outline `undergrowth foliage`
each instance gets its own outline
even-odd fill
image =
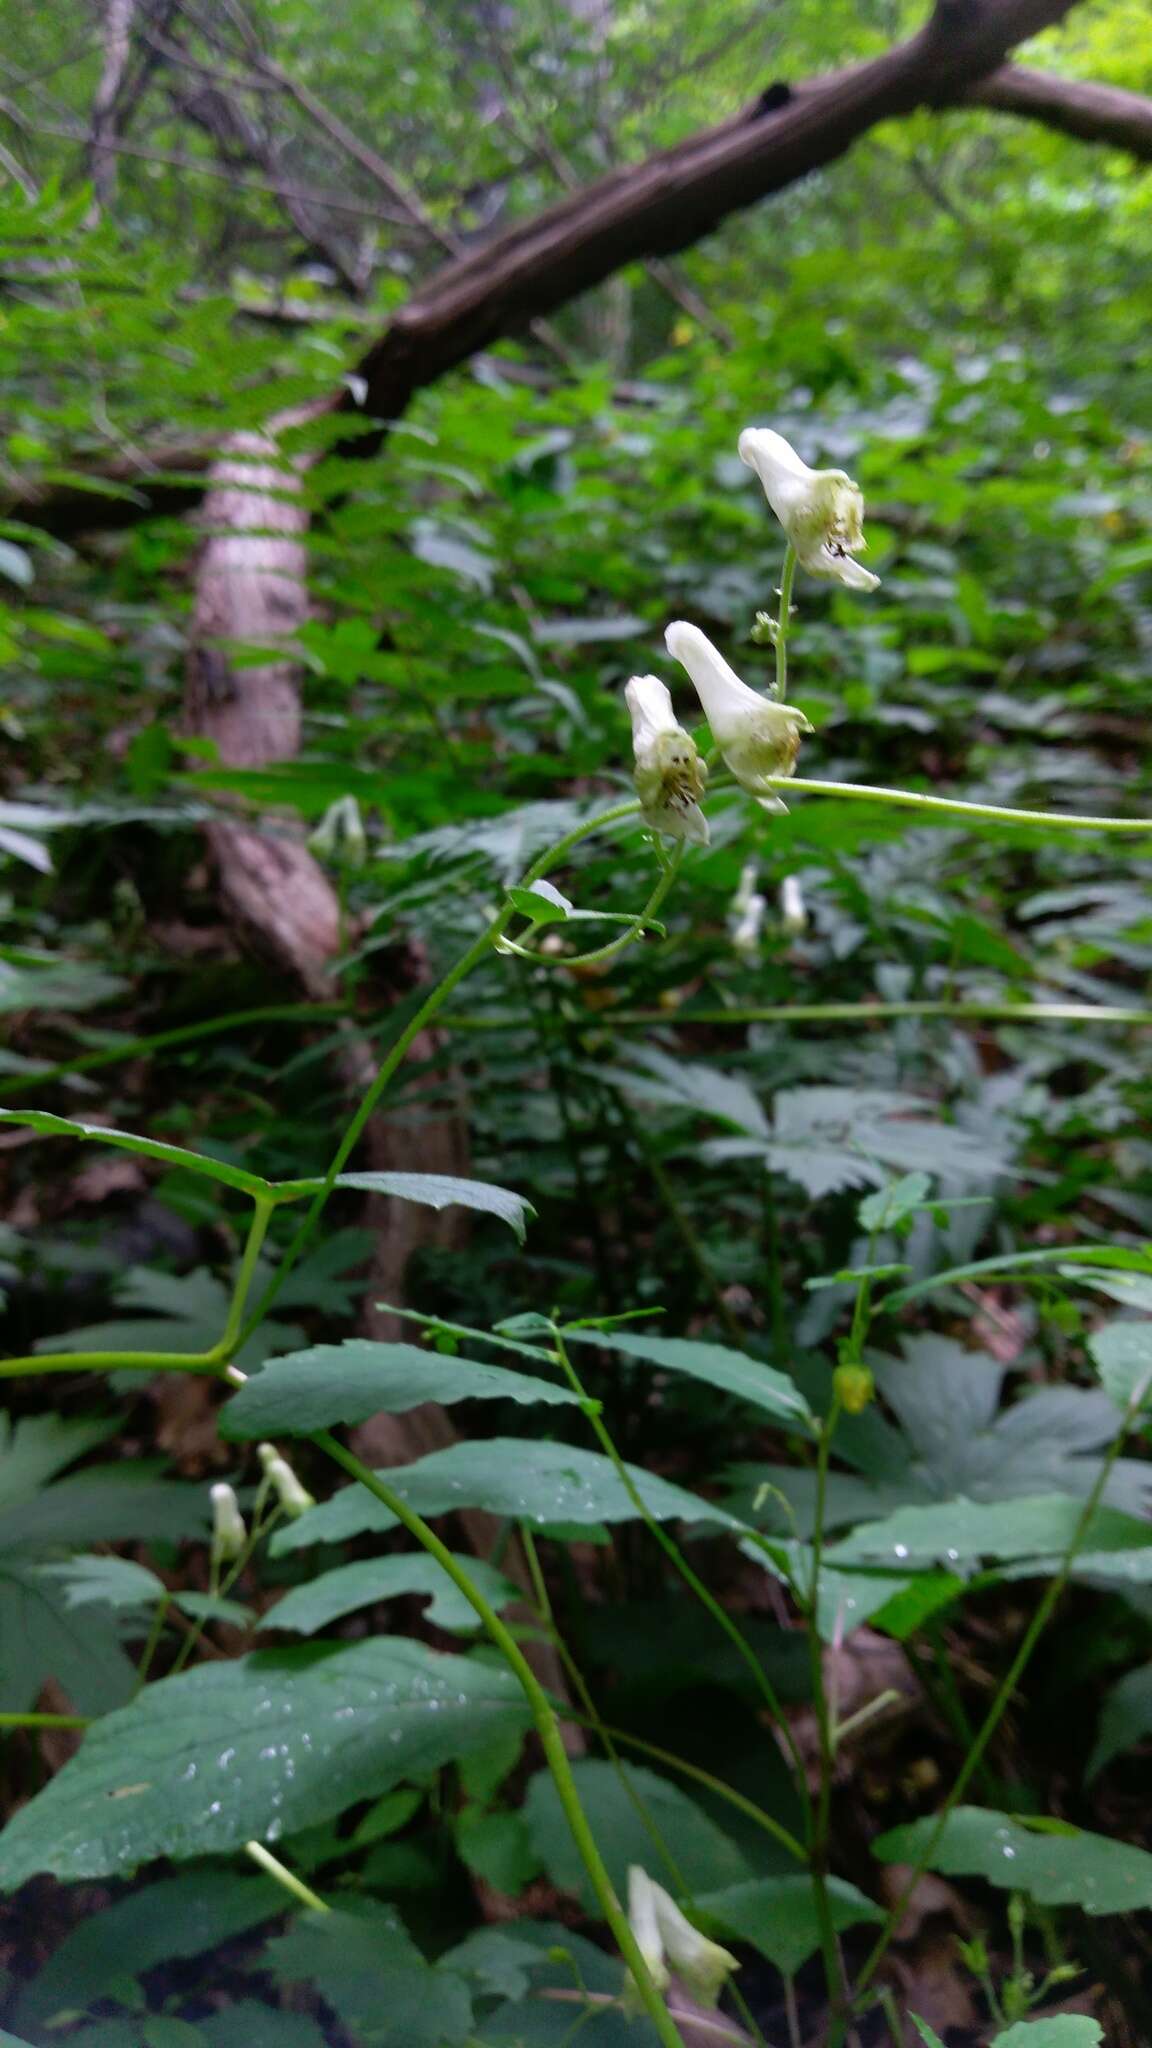
[[[232,1262],[117,1260],[107,1318],[50,1330],[0,1368],[22,1393],[42,1374],[109,1384],[126,1403],[170,1374],[218,1383],[227,1476],[199,1486],[100,1458],[110,1414],[14,1410],[6,1425],[0,1516],[6,1724],[85,1729],[78,1750],[22,1803],[0,1837],[0,1885],[105,1880],[176,1862],[77,1924],[11,1998],[12,2025],[38,2041],[95,2007],[80,2042],[320,2042],[326,2010],[357,2040],[426,2048],[521,2042],[713,2044],[766,2039],[742,1980],[770,1964],[798,2040],[797,1981],[818,1957],[834,2044],[892,1991],[884,1963],[921,1872],[979,1878],[1004,1900],[1015,1943],[1006,1975],[975,1939],[965,1952],[1003,2041],[1080,1966],[1054,1934],[1056,1907],[1096,1916],[1152,1907],[1152,1853],[1046,1811],[1025,1753],[1003,1745],[1059,1604],[1083,1587],[1095,1662],[1116,1613],[1143,1649],[1152,1562],[1147,1467],[1138,1453],[1152,1377],[1152,1271],[1142,1153],[1060,1169],[1058,1150],[1085,1132],[1122,1134],[1140,1071],[1104,1032],[1145,1020],[1101,966],[1147,960],[1146,907],[1129,877],[1152,823],[1080,807],[1123,777],[1075,747],[1038,763],[1010,735],[1069,732],[1076,693],[985,694],[975,796],[940,795],[900,776],[913,734],[960,744],[960,676],[1043,638],[1044,590],[1007,605],[935,541],[879,536],[884,595],[870,623],[839,607],[872,601],[859,489],[841,469],[810,470],[777,431],[758,427],[739,442],[784,529],[780,593],[770,609],[741,541],[697,600],[704,615],[749,596],[771,685],[751,688],[692,620],[667,629],[708,721],[653,673],[628,683],[638,794],[606,805],[546,795],[547,776],[588,774],[613,710],[583,715],[580,650],[640,638],[640,622],[609,613],[523,634],[479,616],[491,575],[482,541],[425,518],[415,558],[456,579],[440,638],[468,641],[471,697],[507,692],[510,714],[553,722],[554,757],[507,756],[526,804],[433,826],[439,743],[427,732],[380,800],[394,838],[365,829],[378,781],[314,760],[265,776],[192,769],[181,805],[219,789],[299,804],[351,907],[383,875],[390,915],[467,943],[394,1031],[370,1088],[323,1171],[290,1178],[292,1132],[260,1109],[241,1144],[240,1094],[205,1144],[192,1096],[174,1098],[156,1139],[12,1102],[0,1123],[36,1165],[57,1143],[152,1176],[171,1216],[240,1226]],[[427,1265],[407,1342],[344,1335],[362,1238],[320,1228],[347,1190],[474,1212],[525,1241],[535,1210],[504,1176],[582,1212],[586,1271],[547,1256]],[[354,1171],[355,1141],[390,1086],[412,1110],[441,1080],[404,1060],[440,1016],[492,1063],[477,1109],[476,1149],[501,1179]],[[899,1682],[844,1695],[855,1640],[886,1643],[940,1720],[948,1756],[869,1846],[900,1878],[883,1891],[834,1825],[845,1764],[907,1700]],[[148,1972],[228,1945],[266,1980],[314,1989],[310,2006],[274,2014],[241,1996],[217,2010],[149,2017]],[[305,628],[303,648],[327,684],[402,656],[375,653],[352,511],[334,506],[329,534],[344,616]],[[425,1403],[495,1403],[460,1441],[393,1470],[366,1467],[345,1432]],[[40,944],[9,955],[9,1008],[96,1009],[116,991],[105,964]],[[577,424],[514,457],[504,523],[524,491],[570,536],[571,509],[549,480],[581,450]],[[606,1940],[524,1910],[468,1931],[464,1873],[514,1900],[543,1879]],[[1152,1726],[1144,1666],[1109,1692],[1088,1771],[1096,1776]],[[1012,1605],[987,1691],[964,1698],[950,1664],[949,1631]],[[36,797],[5,812],[9,858],[44,872],[49,835],[87,822]],[[6,1055],[8,1089],[66,1079],[82,1104],[91,1067],[135,1052],[117,1041],[67,1059]],[[620,1260],[603,1194],[618,1149],[648,1216],[644,1254]],[[92,1252],[67,1234],[42,1252],[50,1323]],[[882,704],[892,783],[856,778],[859,723]],[[1100,2038],[1091,2018],[1032,2019],[1031,2048],[1074,2048]],[[897,605],[919,619],[903,704],[889,697]],[[454,1516],[482,1510],[501,1533],[488,1559],[453,1547]],[[961,1024],[1005,1025],[1013,1064],[979,1066]],[[992,872],[1012,863],[1012,932],[981,915]],[[805,570],[854,593],[807,625]],[[377,942],[360,912],[345,977],[351,1002]],[[840,748],[829,780],[803,774],[814,724]],[[178,1543],[201,1544],[207,1571],[193,1588],[170,1570]],[[421,1631],[370,1622],[398,1600],[428,1602]],[[126,757],[141,792],[158,770],[148,726]],[[397,604],[397,643],[419,630],[418,581]],[[17,1230],[5,1246],[19,1302],[31,1254]],[[937,371],[904,394],[928,416],[947,380]],[[801,1022],[856,1030],[852,1040],[785,1035]],[[1068,848],[1061,885],[1040,887],[1039,861]],[[1061,1227],[1025,1251],[1018,1227],[1049,1216]],[[1016,1374],[1023,1352],[1049,1361],[1046,1385]],[[543,673],[561,647],[575,657],[575,682]],[[1044,780],[1079,803],[1021,803]],[[451,1940],[429,1908],[452,1885]],[[894,453],[882,481],[896,495],[910,475]],[[76,1712],[38,1710],[48,1680]],[[688,929],[680,897],[707,861]],[[865,994],[836,996],[849,966]]]

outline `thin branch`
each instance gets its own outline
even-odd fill
[[[89,145],[89,163],[94,195],[94,211],[97,215],[109,205],[115,188],[116,158],[109,145],[116,140],[118,108],[131,53],[131,36],[136,0],[106,0],[104,61],[93,101]]]
[[[1143,160],[1152,160],[1152,98],[1106,85],[1060,77],[1009,64],[969,89],[965,98],[980,105],[1032,119],[1074,137],[1118,148]]]

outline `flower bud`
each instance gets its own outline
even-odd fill
[[[212,1560],[217,1564],[234,1561],[242,1555],[247,1541],[247,1531],[233,1487],[225,1482],[216,1482],[210,1490],[213,1513]]]
[[[779,897],[780,919],[783,930],[790,936],[797,937],[803,935],[808,926],[808,915],[799,879],[795,876],[789,875],[782,880]]]
[[[633,677],[624,689],[632,724],[636,787],[646,824],[661,834],[699,844],[709,843],[709,826],[699,806],[708,774],[691,737],[676,721],[667,687],[655,676]]]
[[[861,1364],[843,1363],[836,1368],[833,1375],[833,1390],[840,1407],[849,1415],[861,1414],[874,1398],[875,1386],[873,1375],[869,1369]]]
[[[747,428],[739,436],[738,449],[741,460],[758,474],[771,508],[782,525],[802,567],[815,577],[837,580],[854,589],[871,592],[880,580],[852,558],[866,546],[862,530],[864,500],[858,485],[841,470],[811,470],[782,436],[768,428]]]
[[[785,808],[767,778],[793,774],[802,734],[813,730],[806,716],[796,708],[766,699],[742,682],[699,627],[679,620],[668,627],[665,638],[668,652],[685,667],[696,689],[717,745],[737,781],[771,809]]]
[[[258,1453],[265,1478],[277,1496],[281,1508],[290,1518],[297,1518],[316,1505],[315,1499],[303,1485],[287,1461],[270,1442],[258,1444]]]
[[[350,867],[361,867],[367,858],[368,846],[359,806],[355,797],[349,794],[340,798],[328,807],[319,825],[308,838],[308,847],[317,857]]]
[[[738,1961],[731,1953],[703,1935],[688,1921],[665,1890],[653,1882],[639,1866],[632,1866],[629,1871],[629,1922],[657,1987],[664,1990],[673,1974],[700,2005],[711,2008],[716,2005],[727,1975],[738,1967]]]

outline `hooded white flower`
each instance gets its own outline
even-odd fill
[[[307,843],[311,851],[320,857],[351,867],[364,865],[368,851],[367,840],[358,803],[353,795],[344,795],[328,807],[319,825],[309,837]]]
[[[212,1557],[216,1563],[232,1562],[242,1554],[247,1540],[245,1523],[233,1488],[227,1482],[217,1482],[210,1488],[213,1516]]]
[[[768,428],[746,428],[737,442],[740,459],[757,473],[773,512],[781,523],[802,567],[815,577],[838,580],[854,590],[872,591],[881,580],[852,558],[866,546],[862,530],[864,500],[858,485],[841,470],[812,470],[781,435]]]
[[[709,828],[698,802],[704,792],[707,772],[691,737],[677,722],[668,689],[660,679],[652,675],[632,678],[624,690],[632,724],[636,787],[646,822],[652,829],[667,836],[705,845],[709,842]]]
[[[706,1938],[688,1921],[665,1890],[649,1878],[639,1865],[629,1868],[629,1923],[657,1987],[664,1989],[673,1973],[700,2005],[710,2008],[715,2006],[727,1975],[738,1967],[738,1961],[730,1952]]]
[[[813,729],[799,709],[766,699],[743,683],[700,629],[682,620],[670,625],[665,635],[668,652],[685,667],[696,689],[718,747],[737,781],[770,808],[785,808],[766,778],[793,774],[802,734]]]

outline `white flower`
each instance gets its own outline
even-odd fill
[[[757,889],[759,868],[755,862],[748,862],[742,870],[740,882],[730,908],[729,925],[734,951],[746,960],[757,958],[762,929],[767,907],[767,900]]]
[[[231,1485],[225,1482],[217,1482],[210,1490],[213,1513],[213,1533],[211,1551],[214,1562],[219,1563],[234,1561],[243,1553],[247,1540],[247,1533],[236,1495]]]
[[[864,503],[860,488],[841,470],[811,470],[782,436],[768,428],[747,428],[739,436],[738,451],[743,462],[757,473],[772,509],[782,525],[802,567],[815,577],[837,579],[852,589],[873,591],[881,580],[852,558],[865,547],[862,526]]]
[[[688,1921],[665,1890],[650,1879],[642,1868],[633,1865],[629,1870],[629,1922],[655,1982],[661,1990],[668,1985],[670,1973],[675,1975],[692,1997],[705,2007],[715,2007],[727,1975],[738,1967],[738,1960],[729,1952],[703,1935]]]
[[[698,802],[704,792],[707,771],[689,734],[677,723],[668,689],[660,679],[652,675],[631,678],[624,693],[631,717],[635,767],[635,782],[645,820],[652,829],[667,836],[705,845],[709,843],[709,828]]]
[[[316,1505],[315,1499],[303,1485],[285,1458],[277,1452],[272,1444],[264,1442],[258,1445],[258,1453],[266,1480],[276,1494],[282,1509],[290,1518],[297,1518]]]
[[[767,778],[793,774],[802,734],[813,730],[808,720],[798,709],[766,699],[742,682],[699,627],[678,620],[668,627],[665,638],[668,652],[685,667],[698,693],[711,730],[724,759],[741,786],[758,796],[767,808],[784,808]]]
[[[319,825],[309,837],[307,843],[311,851],[319,857],[351,867],[363,866],[368,854],[367,840],[358,803],[355,797],[349,794],[340,798],[328,807]]]
[[[781,924],[785,932],[792,936],[800,936],[806,931],[808,922],[807,911],[799,879],[793,875],[786,875],[781,884],[779,898]]]

